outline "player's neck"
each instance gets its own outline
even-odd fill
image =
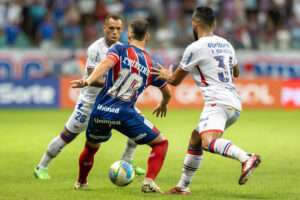
[[[140,49],[144,51],[145,49],[144,50],[145,46],[145,41],[132,40],[131,42],[130,40],[130,45],[133,45]]]
[[[210,30],[204,30],[202,31],[198,29],[198,39],[200,39],[200,38],[212,35],[214,33]]]

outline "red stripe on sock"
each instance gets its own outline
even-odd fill
[[[99,148],[96,149],[94,148],[89,147],[86,143],[83,151],[80,156],[79,161],[79,173],[78,182],[82,183],[83,184],[87,182],[87,177],[89,173],[93,166],[94,160],[94,156],[98,150]]]
[[[156,178],[164,162],[168,147],[168,141],[166,140],[163,141],[157,144],[153,147],[148,160],[148,167],[146,175],[147,178],[151,178],[153,181]]]
[[[195,172],[196,171],[198,170],[191,169],[184,166],[183,167],[184,169]]]
[[[61,134],[60,135],[61,139],[66,143],[70,143],[70,141],[65,137]]]
[[[229,149],[232,145],[231,143],[227,148],[224,154],[225,154],[226,157],[227,155],[227,153]]]
[[[212,143],[209,150],[210,152],[214,153],[214,146],[217,139],[214,139],[212,142]]]
[[[193,155],[203,155],[203,151],[195,151],[188,149],[188,152],[186,153]]]

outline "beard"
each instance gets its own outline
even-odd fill
[[[198,39],[198,34],[196,30],[194,29],[193,28],[193,33],[195,41],[199,40]]]

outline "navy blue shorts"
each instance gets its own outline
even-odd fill
[[[150,142],[156,138],[161,132],[149,121],[144,117],[137,113],[129,119],[125,121],[118,121],[103,119],[99,116],[93,114],[92,111],[89,121],[88,126],[86,132],[86,137],[89,142],[95,143],[99,143],[108,141],[111,136],[111,130],[114,129],[120,132],[128,137],[132,139],[138,144],[146,144]]]

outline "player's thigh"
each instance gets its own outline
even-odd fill
[[[223,106],[216,105],[212,106],[210,105],[206,105],[203,110],[201,114],[200,119],[197,126],[195,130],[200,134],[206,133],[209,132],[218,132],[223,133],[225,128],[225,125],[227,121],[228,120],[227,115]]]
[[[111,136],[111,130],[114,124],[120,124],[120,121],[115,121],[103,119],[99,116],[95,115],[92,111],[90,118],[86,131],[86,137],[87,141],[88,141],[95,144],[98,143],[100,143],[108,141]]]
[[[78,134],[86,130],[90,116],[91,110],[92,110],[92,106],[91,104],[87,104],[80,101],[78,101],[74,109],[65,126],[65,127],[67,130],[69,132],[73,134]]]
[[[133,140],[135,143],[140,144],[147,144],[151,142],[155,139],[160,135],[160,131],[148,120],[144,117],[138,114],[135,114],[137,115],[133,117],[128,120],[124,121],[122,121],[120,126],[116,126],[116,128],[115,129]]]
[[[228,117],[228,120],[226,121],[225,128],[226,129],[228,128],[238,120],[241,114],[241,112],[230,106],[226,106],[226,113]]]

